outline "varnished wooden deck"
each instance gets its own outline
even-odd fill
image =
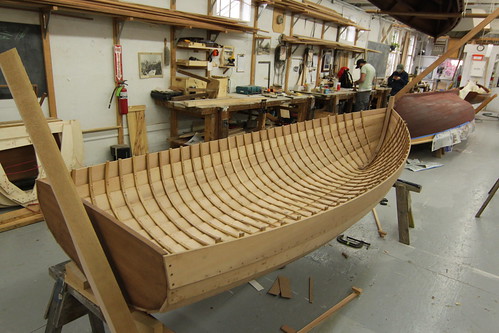
[[[389,128],[383,147],[373,162],[369,163],[379,141],[386,109],[372,111],[319,119],[183,148],[170,150],[80,169],[73,172],[73,178],[82,197],[115,217],[171,254],[182,252],[259,233],[304,219],[347,202],[381,183],[399,167],[406,154],[407,139],[402,120],[392,114],[392,120],[401,124]]]

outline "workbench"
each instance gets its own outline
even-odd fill
[[[315,92],[306,92],[311,95],[318,101],[322,101],[324,107],[315,111],[319,114],[326,112],[334,114],[338,114],[339,109],[339,105],[341,101],[347,102],[345,112],[349,113],[353,111],[353,106],[356,95],[356,91],[350,88],[342,88],[339,90],[333,91],[330,93],[326,94]],[[371,95],[371,100],[376,100],[376,104],[372,107],[377,108],[381,108],[386,107],[388,98],[391,88],[384,88],[380,87],[372,90]]]
[[[297,114],[297,121],[303,121],[307,120],[312,98],[308,95],[267,97],[260,95],[247,96],[238,94],[229,94],[225,98],[193,100],[185,101],[163,101],[155,98],[155,103],[166,108],[170,113],[170,142],[175,146],[179,144],[176,141],[179,135],[178,128],[178,118],[180,114],[190,115],[196,117],[204,119],[204,141],[209,141],[227,137],[228,135],[228,121],[232,112],[255,110],[259,110],[258,125],[259,130],[264,128],[266,112],[273,109],[285,108]]]

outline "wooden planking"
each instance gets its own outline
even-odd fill
[[[38,222],[43,221],[43,214],[39,211],[39,207],[35,205],[36,209],[31,209],[23,208],[12,211],[5,213],[0,214],[0,232],[2,232],[10,230],[24,226]]]
[[[129,135],[130,139],[130,143],[133,156],[143,155],[148,153],[148,147],[147,130],[145,117],[145,113],[146,105],[138,105],[136,106],[129,106],[128,110],[127,119]]]
[[[34,94],[31,89],[29,79],[16,50],[15,49],[0,54],[0,67],[8,84],[9,88],[48,176],[51,180],[58,203],[62,211],[85,273],[97,298],[111,331],[115,332],[136,331],[135,325],[131,317],[130,312],[95,232],[81,202],[75,187],[67,172],[60,172],[67,169],[56,144],[44,119],[42,111]]]

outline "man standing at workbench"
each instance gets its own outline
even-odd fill
[[[376,76],[376,72],[374,67],[363,59],[359,59],[356,63],[356,69],[360,68],[361,74],[359,80],[355,81],[354,84],[358,84],[358,88],[355,101],[355,106],[354,111],[366,110],[369,109],[369,102],[374,80]]]

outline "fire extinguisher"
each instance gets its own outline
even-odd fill
[[[110,99],[108,108],[110,108],[114,95],[116,95],[118,100],[118,105],[119,111],[121,115],[124,115],[128,113],[128,93],[126,87],[126,80],[124,80],[119,82],[119,83],[114,89]]]

